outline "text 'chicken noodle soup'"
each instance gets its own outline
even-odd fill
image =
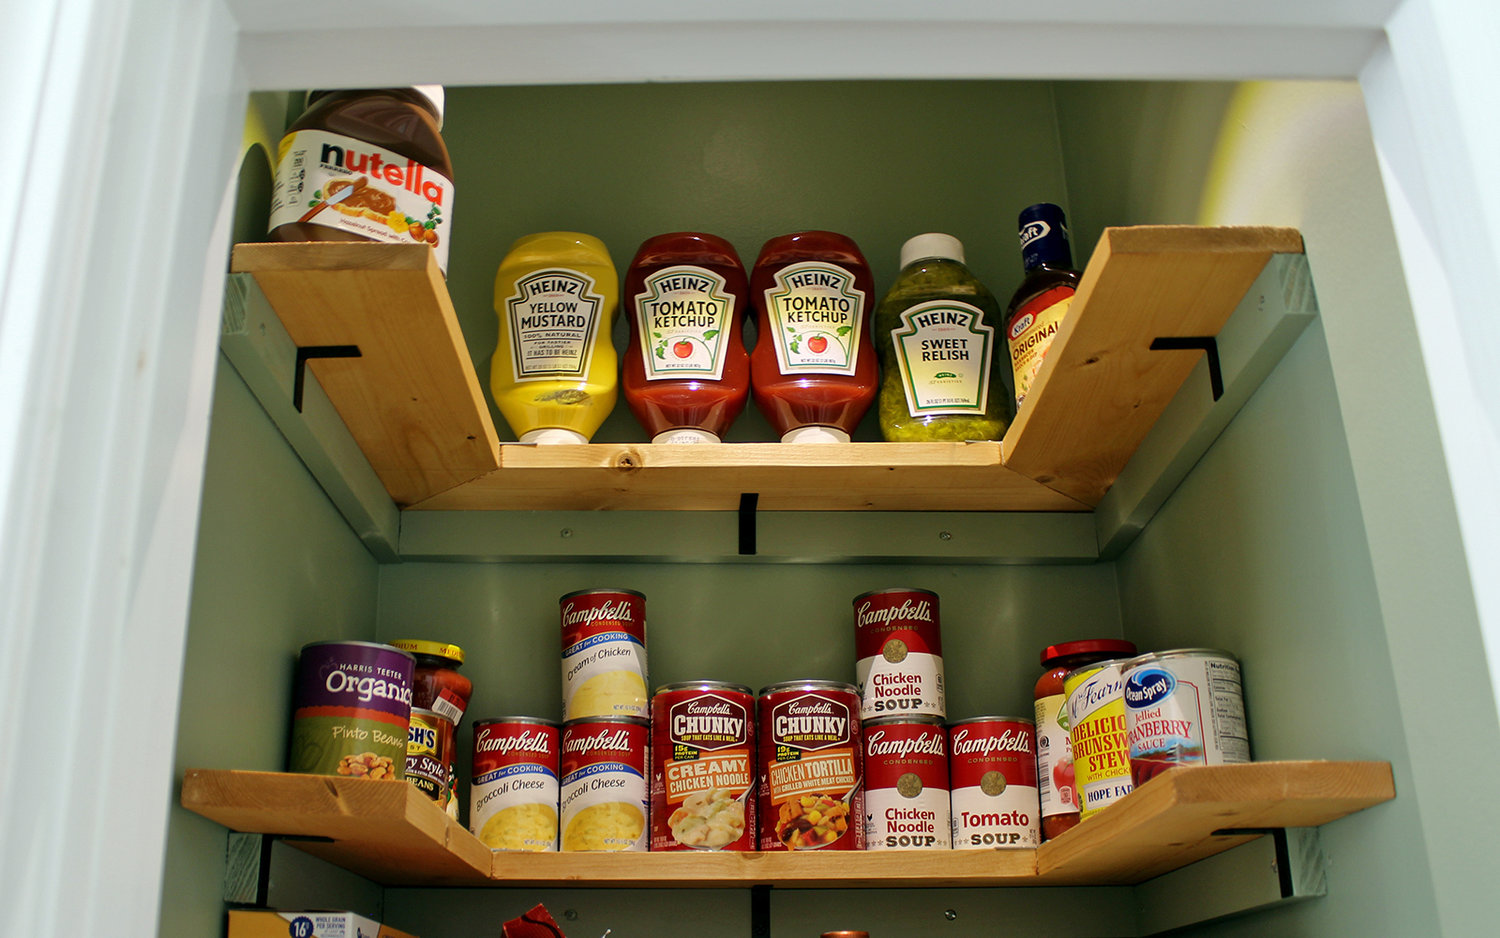
[[[1035,750],[1033,720],[1018,717],[984,716],[954,722],[949,726],[950,774],[953,841],[954,849],[1033,848],[1040,844],[1038,772]]]
[[[560,820],[562,852],[615,851],[644,851],[648,849],[647,826],[649,803],[646,767],[649,763],[649,725],[646,719],[627,717],[605,717],[565,722],[562,730]]]
[[[720,682],[702,681],[667,685],[658,689],[652,700],[652,851],[703,849],[756,851],[755,699],[748,687]]]
[[[556,722],[532,717],[512,716],[476,721],[474,728],[470,814],[470,830],[492,850],[548,852],[558,851],[559,755],[560,731]]]
[[[647,695],[645,596],[638,592],[620,589],[595,589],[566,593],[560,600],[564,721],[599,716],[627,716],[645,718],[650,714]]]
[[[861,850],[865,848],[859,696],[853,685],[827,681],[801,681],[773,685],[762,689],[758,702],[760,762],[760,850],[806,849]]]
[[[861,718],[866,719],[892,715],[944,717],[946,708],[937,593],[919,589],[886,589],[864,593],[854,599],[856,658],[856,679],[862,699]]]
[[[298,665],[288,772],[333,775],[372,780],[404,778],[412,695],[413,656],[403,651],[376,642],[316,642],[302,647]]]
[[[862,726],[866,788],[866,834],[867,850],[950,849],[951,837],[947,735],[939,718],[898,716],[865,721]]]

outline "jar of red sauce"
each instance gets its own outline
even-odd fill
[[[457,726],[467,708],[472,692],[472,682],[457,671],[464,661],[464,652],[455,644],[424,640],[405,639],[389,642],[392,646],[412,654],[415,660],[412,707],[436,711]]]
[[[757,310],[758,339],[751,357],[751,385],[755,403],[785,442],[847,442],[874,399],[878,388],[876,359],[868,322],[873,283],[867,262],[852,238],[828,231],[808,231],[772,238],[762,248],[751,275],[751,294]]]
[[[1136,654],[1136,646],[1128,641],[1117,639],[1094,639],[1067,642],[1045,648],[1041,654],[1041,663],[1045,670],[1035,685],[1034,698],[1039,789],[1041,806],[1041,832],[1043,841],[1053,839],[1080,822],[1080,801],[1074,782],[1073,756],[1066,721],[1060,719],[1065,703],[1064,678],[1073,669],[1101,661]]]
[[[642,243],[625,276],[623,298],[627,305],[630,333],[623,364],[622,389],[628,406],[655,443],[719,442],[745,405],[750,385],[749,357],[743,342],[743,321],[749,310],[748,282],[741,262],[731,243],[708,233],[681,232],[655,236]]]

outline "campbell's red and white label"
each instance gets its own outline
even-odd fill
[[[649,802],[646,766],[649,761],[649,721],[635,718],[602,718],[567,722],[561,736],[560,836],[562,852],[609,851],[644,851],[648,849],[647,824]]]
[[[705,682],[697,685],[661,689],[652,700],[653,756],[652,781],[651,851],[692,850],[756,850],[755,698],[746,687]]]
[[[857,684],[862,698],[861,718],[867,719],[893,715],[944,717],[946,708],[937,594],[925,590],[893,589],[862,594],[854,600]]]
[[[863,728],[866,786],[866,840],[868,849],[949,849],[951,842],[947,733],[936,718],[894,718],[869,722]]]
[[[560,600],[564,721],[593,717],[626,716],[646,718],[649,714],[645,641],[645,596],[629,590],[592,590],[566,594]]]
[[[865,849],[859,699],[853,686],[819,681],[766,687],[758,702],[761,788],[760,797],[760,850],[815,849],[860,850]]]
[[[1029,848],[1040,844],[1040,822],[1034,728],[1029,720],[1001,717],[988,717],[964,721],[949,727],[951,780],[952,842],[955,849],[984,848]]]
[[[470,831],[494,850],[545,852],[558,850],[559,749],[560,739],[559,727],[547,721],[524,719],[504,719],[476,722],[474,729],[470,810]]]
[[[288,134],[281,140],[273,189],[269,229],[292,223],[312,224],[344,230],[377,241],[396,243],[426,242],[435,249],[439,266],[446,274],[453,205],[454,182],[434,169],[393,151],[383,149],[357,139],[323,130],[307,129]]]

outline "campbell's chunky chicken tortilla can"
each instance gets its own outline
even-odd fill
[[[560,731],[558,724],[549,720],[526,716],[506,716],[475,721],[473,736],[472,775],[469,819],[470,831],[493,850],[537,852],[557,852],[558,848],[559,762]]]
[[[715,850],[757,851],[756,748],[755,741],[756,701],[748,687],[714,680],[669,684],[658,689],[652,699],[651,851]]]
[[[372,780],[404,778],[412,697],[413,655],[390,646],[370,641],[315,642],[302,647],[297,671],[291,744],[288,759],[288,772],[333,775]]]
[[[866,843],[869,850],[950,849],[951,837],[947,735],[940,718],[895,716],[864,721],[862,727],[866,797]]]
[[[868,719],[892,715],[944,717],[946,708],[937,594],[927,590],[905,588],[877,590],[862,594],[854,599],[857,685],[862,698],[861,718]]]
[[[630,717],[601,717],[565,722],[561,736],[560,830],[562,852],[612,851],[647,851],[649,799],[647,769],[649,762],[649,720]]]
[[[645,596],[637,591],[622,589],[592,589],[571,592],[560,597],[563,705],[564,721],[594,717],[649,717],[649,705],[647,689]]]
[[[982,716],[950,723],[949,736],[953,848],[958,849],[1032,848],[1040,844],[1040,817],[1034,722],[1027,718],[1002,716]]]
[[[850,684],[813,680],[775,684],[762,689],[758,701],[760,761],[760,850],[863,850],[865,801],[862,783],[862,757],[858,691]]]

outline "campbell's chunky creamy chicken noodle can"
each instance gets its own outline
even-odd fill
[[[865,719],[892,714],[944,716],[946,711],[937,594],[921,589],[887,589],[863,593],[854,600],[856,639],[856,677],[862,700],[861,716]]]
[[[568,593],[560,598],[562,638],[562,683],[565,721],[597,716],[630,716],[644,718],[649,716],[645,643],[646,629],[644,594],[625,589],[593,589]]]
[[[378,780],[404,777],[412,696],[413,656],[390,646],[371,642],[315,642],[302,647],[298,666],[288,771]]]
[[[775,684],[762,689],[758,701],[760,761],[760,850],[791,849],[863,850],[865,801],[862,785],[862,758],[858,692],[852,685],[817,680]]]
[[[953,722],[949,727],[950,774],[953,848],[1034,848],[1040,844],[1040,816],[1033,720],[1018,717],[984,716]]]
[[[560,761],[561,765],[560,811],[561,851],[566,852],[607,851],[646,851],[648,847],[647,824],[649,805],[647,770],[649,762],[649,720],[631,717],[597,717],[566,722],[562,728]]]
[[[556,722],[528,716],[508,716],[477,721],[474,726],[469,829],[492,850],[544,852],[558,851],[559,758],[560,732]]]
[[[1165,770],[1179,765],[1244,763],[1250,760],[1239,662],[1227,652],[1208,649],[1182,649],[1141,655],[1122,665],[1124,703],[1132,779],[1136,786]]]
[[[757,850],[755,782],[755,698],[748,687],[713,680],[666,685],[658,689],[652,700],[651,850]]]
[[[1075,783],[1080,803],[1080,815],[1084,820],[1128,794],[1133,788],[1130,765],[1123,694],[1122,660],[1112,660],[1084,666],[1069,672],[1064,682],[1069,720],[1070,742],[1074,759]]]
[[[862,726],[866,796],[866,849],[950,849],[951,833],[947,735],[939,717],[895,716],[864,721]]]

